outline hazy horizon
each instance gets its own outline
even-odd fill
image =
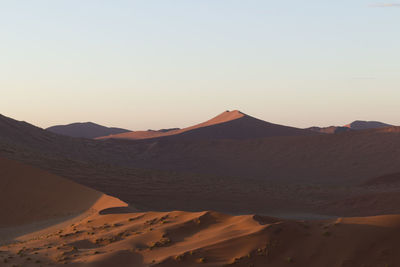
[[[45,128],[53,125],[90,121],[103,125],[138,130],[184,127],[209,119],[226,110],[237,109],[251,116],[274,123],[298,127],[341,125],[357,120],[371,120],[400,125],[398,100],[400,96],[400,52],[400,36],[397,32],[400,24],[400,2],[364,1],[287,1],[283,2],[254,0],[245,2],[237,0],[203,1],[57,1],[12,1],[0,4],[0,20],[1,24],[0,49],[5,52],[0,62],[1,114]]]

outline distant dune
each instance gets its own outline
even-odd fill
[[[118,128],[111,127],[107,127],[90,122],[83,123],[74,123],[66,125],[59,125],[50,127],[46,129],[51,132],[63,135],[72,137],[85,138],[93,138],[128,132],[130,132],[129,130]]]
[[[101,137],[96,139],[132,139],[136,140],[141,139],[148,139],[166,137],[173,138],[197,140],[204,139],[247,139],[277,136],[312,135],[312,131],[274,124],[257,119],[247,115],[237,110],[233,111],[227,111],[205,122],[189,127],[165,132],[159,131],[142,131],[125,133]]]
[[[330,126],[328,127],[314,127],[306,128],[309,130],[320,133],[331,134],[335,134],[349,131],[353,130],[351,128],[342,126]]]
[[[340,133],[353,130],[364,130],[382,128],[388,127],[392,127],[393,125],[375,121],[361,121],[357,120],[349,124],[342,126],[317,127],[311,127],[306,129],[316,132],[322,133],[333,134]]]
[[[394,126],[392,125],[376,121],[363,121],[357,120],[359,121],[355,121],[347,125],[344,126],[354,130],[359,130],[374,129],[388,127]]]
[[[400,207],[394,202],[387,202],[392,196],[385,198],[385,193],[400,192],[400,184],[388,185],[384,183],[368,186],[363,185],[371,179],[393,173],[400,173],[400,143],[400,127],[393,127],[347,132],[340,134],[312,134],[289,136],[275,136],[247,139],[214,138],[201,133],[201,139],[184,137],[192,131],[176,135],[154,139],[132,140],[116,139],[100,140],[74,138],[58,135],[26,123],[0,116],[0,156],[28,163],[121,199],[128,203],[133,203],[138,209],[164,211],[174,209],[190,211],[209,210],[236,213],[257,213],[290,216],[295,212],[305,214],[324,215],[355,216],[400,213]],[[375,205],[365,206],[358,199],[371,194],[378,194]],[[213,129],[211,133],[218,135],[214,127],[225,126],[224,123],[194,130]],[[241,119],[237,119],[227,123],[234,126]],[[354,205],[341,205],[350,202],[355,199]],[[383,209],[383,203],[388,203]]]

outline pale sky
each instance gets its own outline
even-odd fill
[[[228,109],[237,109],[266,121],[300,127],[342,125],[357,119],[374,120],[400,125],[400,1],[386,2],[362,0],[289,0],[285,1],[253,0],[44,0],[12,0],[0,2],[0,113],[19,120],[24,120],[41,127],[83,121],[91,121],[108,126],[116,126],[134,130],[182,127],[206,120]]]

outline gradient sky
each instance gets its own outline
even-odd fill
[[[250,115],[272,122],[300,127],[341,125],[356,119],[377,120],[400,125],[400,2],[377,2],[365,0],[291,0],[287,1],[251,0],[73,0],[14,0],[0,1],[0,113],[19,120],[24,120],[42,127],[79,121],[93,121],[104,125],[124,127],[134,130],[153,128],[182,127],[203,121],[228,109],[238,109]]]

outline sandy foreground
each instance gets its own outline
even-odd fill
[[[369,217],[338,218],[322,220],[310,220],[280,219],[266,216],[250,215],[239,215],[235,216],[212,211],[190,212],[177,211],[157,212],[140,212],[118,199],[60,177],[40,169],[8,159],[0,158],[0,266],[56,266],[60,265],[83,266],[257,266],[348,266],[379,267],[400,266],[400,215],[390,215]],[[168,203],[173,195],[161,200]],[[268,205],[261,201],[258,205]]]
[[[400,215],[392,215],[357,218],[343,218],[324,220],[288,220],[256,215],[246,215],[234,216],[211,211],[193,212],[172,211],[168,212],[139,212],[122,201],[30,166],[6,159],[0,159],[2,198],[1,204],[0,249],[0,266],[56,266],[61,265],[84,266],[280,266],[400,266]]]
[[[318,221],[306,221],[284,220],[250,215],[232,216],[214,212],[201,212],[193,213],[176,211],[170,212],[123,213],[123,209],[112,209],[93,214],[68,225],[58,228],[52,227],[38,233],[18,237],[15,241],[0,247],[0,266],[46,266],[50,265],[97,266],[275,266],[399,266],[400,262],[398,241],[400,237],[400,215],[360,218],[352,218]]]

